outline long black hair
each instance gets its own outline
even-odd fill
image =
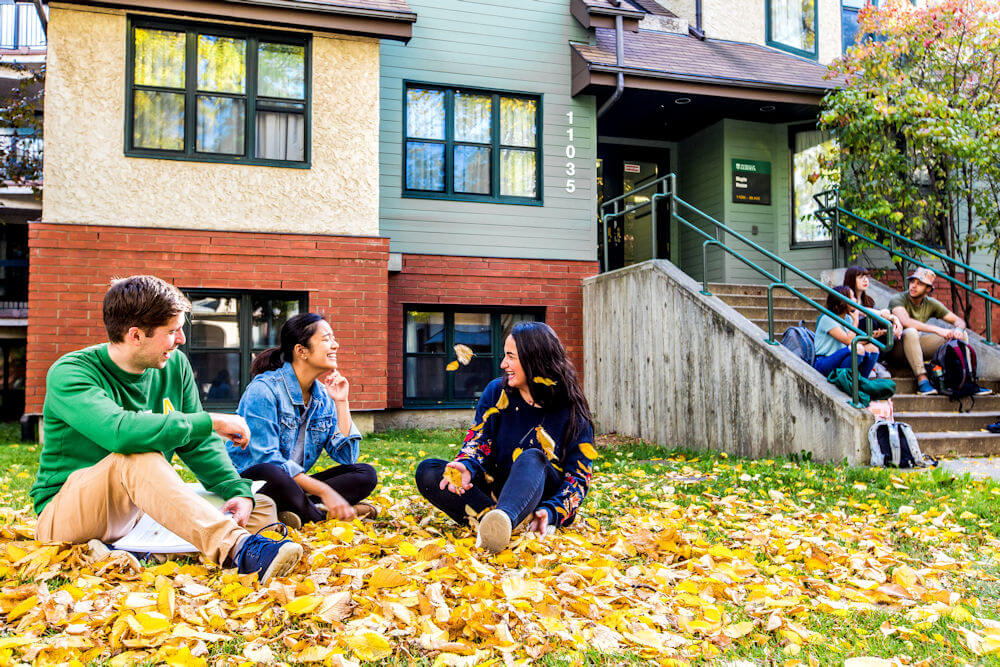
[[[526,321],[516,324],[511,331],[517,350],[517,355],[526,378],[532,399],[546,410],[556,410],[569,407],[571,412],[570,419],[563,438],[563,445],[573,442],[579,434],[581,425],[586,423],[593,427],[593,421],[588,403],[580,385],[575,369],[555,331],[543,322]],[[504,376],[504,390],[507,390],[508,377]]]
[[[318,324],[326,319],[317,313],[302,313],[289,318],[282,326],[280,333],[280,346],[267,349],[259,353],[254,359],[251,365],[250,374],[252,378],[265,371],[276,370],[282,366],[284,362],[289,362],[293,360],[294,349],[297,344],[310,349],[309,341],[315,332]]]
[[[863,292],[859,292],[857,286],[857,279],[861,276],[870,276],[870,271],[863,267],[857,266],[853,266],[846,269],[843,285],[848,287],[855,292],[855,301],[869,309],[874,307],[874,299],[867,294],[867,290]]]
[[[826,308],[839,316],[847,315],[852,310],[849,302],[843,300],[832,293],[828,293],[826,301]],[[846,285],[840,285],[833,288],[834,291],[850,299],[854,290]]]

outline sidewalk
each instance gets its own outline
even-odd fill
[[[991,478],[1000,480],[1000,457],[990,457],[986,458],[959,458],[940,461],[940,468],[947,470],[956,475],[962,475],[968,472],[973,478],[980,479]]]

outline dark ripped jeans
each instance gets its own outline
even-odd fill
[[[555,494],[562,482],[561,476],[548,462],[542,450],[530,449],[523,452],[511,465],[510,475],[494,501],[496,489],[481,476],[472,480],[473,487],[460,495],[439,487],[448,461],[437,459],[426,459],[418,465],[415,476],[418,490],[429,502],[460,524],[468,525],[467,505],[477,513],[495,507],[503,511],[510,517],[512,526],[516,526],[535,511],[542,499]]]
[[[305,522],[316,522],[325,520],[327,515],[314,505],[320,501],[318,497],[308,495],[280,465],[263,463],[252,466],[240,473],[243,478],[254,480],[261,480],[267,482],[258,492],[274,500],[278,512],[289,511],[294,512]],[[374,468],[367,464],[338,465],[311,475],[315,479],[324,482],[343,497],[349,504],[354,505],[369,496],[378,483],[377,474]]]

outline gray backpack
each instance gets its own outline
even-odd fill
[[[877,467],[914,468],[931,467],[937,465],[937,461],[921,452],[916,437],[908,424],[880,419],[870,428],[868,435],[871,454],[870,465]]]

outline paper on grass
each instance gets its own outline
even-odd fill
[[[185,540],[156,522],[148,514],[144,514],[130,532],[111,545],[115,549],[141,553],[160,553],[164,554],[183,553],[198,553],[198,549]],[[214,506],[220,510],[225,503],[223,498],[206,490],[200,483],[187,483],[188,488],[204,498]],[[252,490],[255,494],[265,483],[261,481],[256,481],[252,483]]]

